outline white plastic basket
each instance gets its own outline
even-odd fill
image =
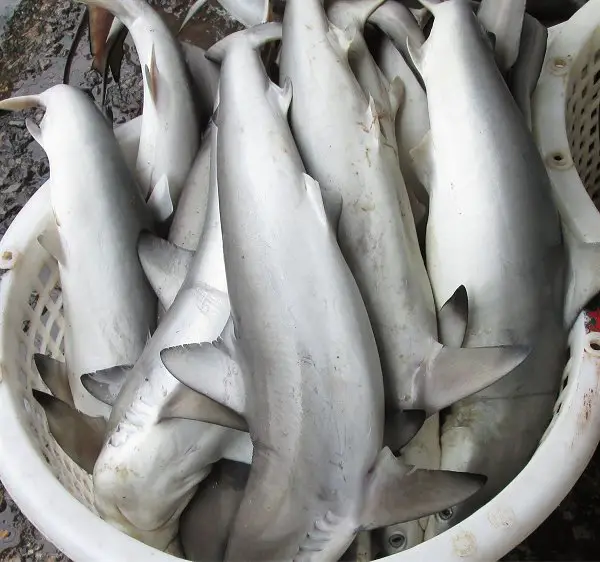
[[[125,535],[100,519],[94,510],[90,477],[75,465],[50,436],[43,411],[32,397],[32,388],[45,388],[32,363],[33,354],[40,351],[62,359],[64,326],[57,264],[37,243],[37,237],[52,220],[48,184],[39,190],[16,218],[0,243],[0,268],[5,269],[0,284],[0,478],[22,511],[44,535],[76,562],[130,562],[137,561],[176,562],[177,558],[149,547]],[[554,416],[532,459],[516,478],[496,497],[471,516],[448,531],[416,547],[387,558],[396,562],[449,561],[487,561],[499,559],[523,540],[549,516],[574,485],[591,458],[600,438],[600,310],[580,315],[570,335],[570,358],[565,368],[561,390],[554,409]],[[580,46],[591,40],[600,44],[600,33],[589,21],[600,15],[600,0],[593,0],[571,20],[583,30],[578,38]],[[575,207],[586,202],[573,196],[574,202],[565,197],[562,203]],[[570,107],[565,94],[556,101],[556,108]],[[562,147],[551,146],[549,154],[562,150],[569,155],[568,142]],[[580,181],[577,173],[571,172],[565,183]],[[600,185],[600,170],[592,180]],[[560,35],[553,33],[553,45]],[[600,149],[595,158],[600,161]]]
[[[6,270],[0,282],[0,478],[24,513],[44,535],[76,562],[129,562],[143,560],[173,562],[178,559],[149,547],[121,533],[100,519],[93,509],[90,477],[75,465],[57,445],[49,433],[43,412],[31,395],[32,388],[44,389],[32,363],[32,355],[38,351],[62,358],[63,320],[57,265],[37,243],[37,236],[53,218],[49,212],[48,187],[42,187],[18,215],[0,243],[0,265]],[[535,455],[514,481],[494,499],[470,517],[450,530],[408,551],[388,557],[397,561],[497,560],[531,533],[556,507],[574,485],[589,461],[600,439],[600,350],[600,326],[595,328],[589,318],[600,318],[599,312],[581,314],[570,336],[571,357],[565,369],[562,390],[556,404],[554,417]]]

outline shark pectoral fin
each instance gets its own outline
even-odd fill
[[[53,227],[47,229],[41,234],[37,238],[38,243],[58,262],[64,266],[66,262],[65,257],[58,229]]]
[[[457,348],[440,347],[436,342],[437,352],[433,350],[432,356],[427,363],[424,379],[423,398],[427,413],[435,413],[474,393],[481,391],[512,371],[526,359],[531,349],[526,346],[507,346],[472,348]]]
[[[190,388],[182,383],[171,395],[161,408],[158,417],[160,421],[171,419],[185,419],[199,421],[239,430],[244,431],[248,431],[247,424],[243,417],[229,408],[217,402],[211,398]]]
[[[418,519],[440,511],[463,501],[478,491],[486,481],[486,477],[465,473],[445,471],[416,469],[393,455],[389,449],[384,448],[377,458],[374,468],[368,478],[364,504],[360,522],[361,529],[369,530]]]
[[[282,115],[287,116],[292,99],[292,83],[289,77],[285,79],[283,88],[280,87],[272,82],[269,83],[267,95],[271,102],[281,111]]]
[[[157,224],[163,223],[170,218],[174,211],[174,205],[170,194],[169,183],[167,176],[163,175],[156,184],[147,200],[147,204],[151,211]]]
[[[138,246],[138,253],[142,267],[150,284],[157,295],[161,304],[167,309],[171,306],[183,283],[190,267],[194,252],[180,248],[169,242],[152,234],[145,232],[140,235]]]
[[[231,46],[241,41],[243,42],[247,41],[252,49],[257,49],[269,43],[280,40],[282,36],[282,25],[277,22],[267,22],[232,34],[227,36],[208,49],[205,56],[210,60],[218,63],[222,62],[228,51]]]
[[[201,10],[208,0],[197,0],[189,9],[178,31],[179,35],[183,29],[196,14]]]
[[[385,446],[390,448],[393,452],[397,453],[412,440],[424,424],[426,417],[425,411],[421,410],[405,410],[386,414],[384,440]]]
[[[468,323],[468,295],[465,287],[461,285],[442,307],[438,314],[438,331],[439,341],[446,346],[460,348],[463,344]]]
[[[53,396],[64,402],[74,408],[74,404],[73,397],[68,377],[68,370],[65,362],[59,361],[43,354],[37,353],[33,355],[33,361],[42,380],[51,392]]]
[[[93,472],[94,465],[102,448],[106,431],[106,421],[101,417],[90,417],[78,411],[59,399],[40,391],[33,390],[33,396],[45,411],[50,431],[59,445],[71,459],[83,469],[89,473]]]
[[[85,374],[81,376],[81,382],[85,389],[95,398],[108,405],[113,406],[125,382],[127,375],[133,367],[132,365],[125,365],[123,366],[117,366]]]
[[[43,141],[43,137],[42,132],[38,124],[29,118],[26,118],[25,122],[27,130],[38,144],[43,148],[44,146]]]
[[[245,416],[246,406],[246,387],[243,374],[238,364],[232,357],[227,344],[222,338],[212,343],[190,344],[164,349],[161,353],[161,358],[166,368],[176,379],[197,392],[205,395],[220,404],[232,410],[241,416]]]
[[[424,136],[420,143],[409,151],[410,156],[413,162],[413,167],[419,181],[426,189],[430,194],[434,179],[435,167],[433,139],[430,130]]]

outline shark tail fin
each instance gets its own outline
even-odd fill
[[[42,380],[51,392],[53,396],[64,402],[74,409],[74,403],[73,396],[69,381],[66,363],[54,359],[49,356],[41,354],[34,354],[33,358],[35,365]]]
[[[92,473],[97,459],[102,448],[106,431],[106,421],[101,417],[90,417],[78,411],[59,399],[40,391],[33,390],[33,396],[45,411],[50,431],[59,445],[72,460],[88,473]]]
[[[180,248],[169,242],[150,233],[141,233],[138,244],[138,253],[142,267],[150,284],[157,295],[162,305],[167,309],[172,305],[187,275],[194,253],[191,251]]]
[[[5,99],[0,102],[0,110],[9,111],[16,111],[39,107],[45,107],[42,95],[26,95],[24,96],[19,96]]]
[[[330,20],[335,23],[338,27],[348,27],[355,23],[361,30],[369,18],[386,0],[342,0],[336,2],[327,10],[327,14]]]
[[[269,22],[258,25],[254,27],[231,34],[215,44],[206,53],[206,57],[214,62],[221,63],[226,56],[229,49],[236,45],[246,43],[251,48],[256,50],[269,43],[282,39],[282,27],[280,23],[274,22]]]
[[[204,6],[208,0],[196,0],[192,6],[189,9],[177,33],[180,34],[184,28],[193,18]]]
[[[273,21],[273,13],[272,4],[273,0],[217,0],[222,7],[235,19],[240,23],[246,27],[250,27],[258,25],[262,23]]]
[[[360,523],[361,529],[370,530],[421,518],[455,505],[467,499],[475,493],[486,483],[485,476],[449,471],[416,469],[404,463],[401,459],[395,457],[388,448],[381,450],[369,478]]]

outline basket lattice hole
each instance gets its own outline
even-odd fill
[[[555,57],[552,62],[552,66],[553,70],[558,71],[562,71],[567,68],[568,64],[568,60],[562,57]]]
[[[44,265],[38,275],[38,279],[41,281],[42,285],[46,285],[52,273],[49,267],[45,264]]]
[[[588,335],[588,351],[595,356],[600,357],[600,335],[593,333]]]
[[[557,151],[550,154],[547,159],[549,165],[557,169],[564,169],[570,167],[571,161],[569,157],[565,152],[561,151]]]

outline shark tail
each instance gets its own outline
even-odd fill
[[[66,363],[54,359],[49,356],[41,354],[35,354],[33,359],[38,372],[43,382],[54,396],[74,408],[74,400],[68,377],[68,371]]]
[[[269,43],[282,39],[282,27],[280,23],[272,22],[262,24],[258,25],[249,29],[240,31],[226,37],[211,47],[206,53],[206,57],[210,60],[219,63],[223,61],[229,49],[236,45],[245,43],[255,50]]]
[[[59,399],[44,392],[33,390],[33,396],[45,411],[48,424],[51,433],[59,445],[71,459],[83,469],[91,474],[95,463],[103,446],[104,438],[106,431],[106,421],[101,417],[90,417],[78,411]]]
[[[42,95],[24,95],[26,96],[21,96],[10,98],[0,101],[0,110],[9,111],[16,111],[39,107],[45,107]]]

